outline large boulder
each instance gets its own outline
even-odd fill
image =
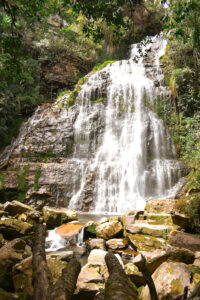
[[[155,249],[159,248],[163,248],[166,244],[166,240],[162,238],[157,238],[149,235],[141,234],[132,234],[128,233],[127,232],[126,237],[131,245],[138,251],[152,251]]]
[[[21,260],[23,259],[23,254],[25,250],[26,244],[22,239],[14,239],[13,241],[9,242],[1,248],[0,249],[0,286],[6,290],[11,288],[11,290],[13,285],[12,282],[12,267]]]
[[[145,209],[148,213],[156,213],[160,214],[164,213],[168,214],[172,212],[170,211],[173,211],[176,200],[172,199],[165,199],[161,198],[159,199],[155,199],[151,200],[146,204]]]
[[[139,270],[137,266],[133,263],[131,262],[125,265],[125,272],[129,279],[138,287],[143,286],[141,285],[145,285],[146,282],[142,274]]]
[[[188,229],[192,228],[191,227],[191,219],[187,216],[184,214],[178,213],[180,212],[173,211],[172,213],[172,217],[173,223],[181,228]]]
[[[172,246],[180,248],[185,248],[190,250],[194,252],[196,251],[200,251],[200,238],[194,235],[182,232],[176,231],[172,231],[170,234],[169,238],[169,242]]]
[[[91,265],[103,265],[107,264],[105,262],[105,256],[107,253],[106,251],[98,249],[95,249],[91,251],[88,258],[88,263]]]
[[[177,262],[164,262],[154,273],[152,277],[153,281],[154,281],[159,300],[165,300],[182,299],[182,298],[184,294],[184,288],[190,286],[190,279],[192,274],[190,269],[189,266],[183,263]],[[146,285],[142,292],[141,297],[142,299],[147,300],[151,300],[150,296],[149,289]]]
[[[78,219],[78,217],[77,212],[76,212],[73,210],[62,208],[54,208],[45,206],[42,211],[44,220],[47,225],[47,228],[52,229],[56,227],[61,225],[61,224],[76,220]]]
[[[121,223],[117,221],[109,221],[111,222],[106,222],[97,226],[96,229],[96,234],[98,238],[102,238],[106,240],[110,239],[117,236],[121,233],[122,233],[123,228]]]
[[[79,224],[73,223],[66,223],[68,224],[63,224],[56,229],[55,232],[63,238],[67,239],[71,239],[75,236],[78,235],[81,230],[82,230],[83,226]]]
[[[9,240],[15,238],[21,237],[29,234],[32,233],[33,229],[33,225],[29,224],[31,223],[23,222],[23,221],[11,218],[7,218],[5,219],[1,219],[0,222],[0,233],[2,233],[5,238]]]
[[[166,253],[167,252],[160,249],[157,249],[151,252],[149,252],[143,251],[142,253],[146,260],[147,267],[151,274],[164,262],[166,261],[168,257]],[[142,259],[141,253],[134,258],[132,262],[138,267],[141,263]]]
[[[33,208],[29,206],[18,201],[15,200],[11,202],[6,202],[4,205],[4,211],[9,212],[7,213],[11,216],[14,216],[18,214],[26,213],[34,210]]]

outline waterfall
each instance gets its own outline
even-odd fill
[[[181,175],[180,164],[176,159],[176,153],[174,145],[162,121],[154,109],[158,99],[166,100],[170,93],[164,85],[164,79],[159,60],[164,53],[166,42],[160,35],[147,40],[140,45],[132,45],[130,59],[115,62],[90,76],[82,87],[79,96],[80,107],[78,116],[74,125],[74,136],[75,144],[74,157],[82,161],[80,171],[82,175],[80,187],[70,201],[70,208],[81,210],[81,202],[90,203],[89,209],[97,213],[122,213],[131,209],[143,209],[146,202],[151,198],[172,197],[178,187],[178,183]],[[96,178],[88,185],[88,174],[92,174]]]

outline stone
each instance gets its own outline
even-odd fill
[[[195,259],[193,263],[194,266],[200,268],[200,259]]]
[[[23,213],[18,216],[18,220],[25,222],[27,221],[27,215]]]
[[[173,211],[176,200],[172,199],[166,199],[160,198],[162,199],[155,199],[151,200],[146,204],[145,209],[148,213],[166,213],[168,214],[172,212],[170,211]]]
[[[96,229],[96,234],[98,238],[102,238],[106,240],[110,239],[118,235],[122,232],[123,228],[121,223],[117,221],[110,221],[112,222],[107,222],[97,226]]]
[[[186,229],[190,229],[191,227],[191,221],[189,217],[184,214],[182,214],[176,211],[173,211],[172,213],[172,217],[173,223],[181,228]]]
[[[100,219],[98,223],[98,225],[108,222],[109,222],[109,219],[106,217],[104,217]]]
[[[13,280],[15,291],[18,293],[23,293],[24,297],[27,299],[32,299],[33,294],[32,277],[32,256],[23,260],[19,263],[14,266],[13,271]],[[67,262],[66,262],[54,257],[48,257],[47,259],[47,263],[52,276],[53,281],[54,285],[57,280],[58,280],[61,275],[63,268],[67,267]]]
[[[181,248],[185,248],[190,250],[194,252],[196,251],[200,251],[200,238],[197,237],[197,236],[190,234],[178,231],[172,231],[169,236],[169,241],[170,245],[174,246],[175,247]]]
[[[166,240],[165,240],[161,238],[157,238],[149,235],[141,234],[131,234],[127,233],[126,236],[130,244],[139,251],[152,251],[157,248],[163,248],[166,244]]]
[[[128,212],[124,215],[121,217],[122,224],[124,225],[125,229],[127,225],[131,225],[135,223],[135,221],[140,217],[138,216],[143,215],[144,211],[130,211]]]
[[[29,206],[18,201],[15,200],[11,202],[6,202],[4,205],[4,211],[9,212],[7,213],[11,216],[14,216],[18,214],[21,214],[29,212],[32,210],[33,210],[33,208]]]
[[[107,253],[106,251],[99,249],[95,249],[91,251],[88,258],[88,263],[91,265],[103,265],[107,264],[105,262],[105,256]]]
[[[106,250],[105,243],[104,239],[90,239],[87,243],[88,246],[90,250],[97,249]]]
[[[42,211],[43,213],[43,217],[46,224],[49,229],[52,229],[66,222],[71,222],[69,221],[77,220],[78,218],[77,212],[76,212],[73,210],[66,209],[62,208],[54,208],[45,206]]]
[[[19,299],[18,295],[11,293],[6,291],[1,288],[0,289],[0,299],[3,300],[14,300]]]
[[[0,210],[0,218],[5,217],[9,216],[8,215],[8,213],[2,210]]]
[[[200,258],[200,251],[196,251],[195,253],[195,257],[196,259]]]
[[[35,222],[39,222],[41,215],[39,211],[33,210],[28,213],[28,218],[35,221]]]
[[[166,253],[168,257],[168,260],[176,261],[178,262],[182,262],[186,264],[192,264],[194,262],[195,258],[195,257],[194,253],[190,250],[184,248],[180,248],[172,247],[169,246],[167,249]]]
[[[111,240],[106,241],[106,246],[109,248],[114,250],[119,249],[123,249],[127,247],[128,246],[128,242],[124,239],[109,239]]]
[[[149,270],[151,274],[164,262],[166,261],[168,257],[166,253],[167,252],[160,249],[156,249],[151,252],[143,251],[142,253],[146,260],[147,267]],[[137,267],[140,265],[142,258],[141,254],[140,254],[136,256],[132,261]]]
[[[71,239],[75,236],[78,235],[81,230],[82,230],[83,226],[79,224],[73,223],[66,223],[68,224],[63,224],[56,229],[55,232],[63,238],[67,239]]]
[[[137,223],[139,224],[135,224],[127,225],[126,228],[127,231],[132,233],[133,234],[145,234],[157,237],[161,237],[166,239],[167,236],[170,231],[171,229],[172,231],[172,226],[164,225],[152,225],[145,223]]]
[[[47,260],[50,258],[55,258],[59,260],[69,262],[70,259],[74,257],[74,251],[70,251],[71,250],[67,251],[58,251],[48,252],[47,257],[46,255]]]
[[[30,224],[26,222],[21,221],[16,219],[10,218],[6,219],[1,219],[0,222],[0,233],[2,233],[3,234],[5,238],[9,240],[17,237],[21,237],[28,234],[32,233],[33,229],[33,226]]]
[[[99,291],[103,289],[104,289],[105,283],[105,266],[97,266],[91,265],[88,263],[82,268],[77,281],[77,287],[75,293],[76,297],[79,299],[94,299],[95,294]]]
[[[146,213],[144,214],[139,216],[138,221],[136,221],[136,223],[138,222],[145,221],[150,224],[155,225],[169,225],[174,226],[171,214],[162,214],[150,213]]]
[[[144,278],[142,274],[139,270],[137,266],[133,263],[131,262],[125,265],[125,272],[126,274],[133,283],[138,287],[143,286],[141,285],[145,285],[145,283],[146,283]]]
[[[184,294],[184,288],[190,286],[191,271],[190,270],[189,266],[183,263],[177,262],[164,262],[154,273],[152,277],[153,281],[154,281],[159,300],[163,300],[168,299],[170,300],[175,299],[181,299],[181,298]],[[150,300],[150,296],[148,287],[146,285],[145,287],[142,291],[141,295],[141,299]]]
[[[3,288],[7,290],[12,289],[12,267],[21,260],[23,259],[23,253],[25,250],[26,243],[21,239],[13,239],[15,240],[9,242],[3,246],[0,250],[0,286]]]

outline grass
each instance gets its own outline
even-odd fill
[[[99,71],[105,67],[109,64],[113,63],[117,60],[110,60],[106,61],[102,63],[97,63],[94,67],[92,71],[94,72]]]

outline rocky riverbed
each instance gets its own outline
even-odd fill
[[[156,199],[147,203],[145,211],[130,211],[122,216],[114,216],[104,217],[99,220],[98,215],[94,218],[90,215],[80,215],[75,211],[62,208],[43,207],[42,212],[36,210],[32,207],[17,201],[8,202],[0,205],[0,299],[33,299],[32,270],[32,248],[35,237],[35,229],[38,224],[46,224],[47,232],[54,230],[56,235],[66,241],[59,250],[46,252],[46,259],[54,283],[58,280],[63,270],[72,258],[76,258],[81,264],[81,268],[72,299],[107,299],[107,294],[112,300],[112,277],[105,259],[107,253],[111,251],[115,254],[126,275],[127,279],[134,291],[131,299],[150,299],[149,289],[140,268],[142,255],[146,258],[146,265],[153,279],[159,299],[182,299],[188,289],[188,296],[195,288],[200,280],[200,239],[195,235],[187,233],[190,226],[190,220],[185,216],[180,214],[174,210],[175,199]],[[78,240],[80,232],[82,241]],[[46,248],[50,247],[47,241]]]

